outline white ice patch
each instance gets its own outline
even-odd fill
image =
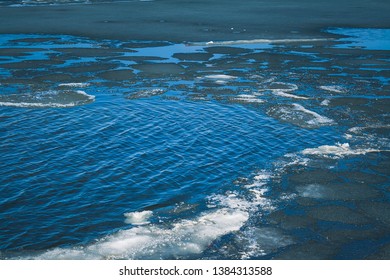
[[[295,108],[297,110],[312,116],[313,118],[310,120],[308,120],[308,124],[315,125],[326,125],[333,124],[334,122],[333,120],[319,114],[315,112],[309,110],[303,107],[302,105],[294,103],[293,105]]]
[[[215,205],[226,207],[230,209],[242,211],[248,213],[253,213],[259,210],[259,208],[264,211],[271,211],[275,210],[275,206],[272,200],[266,197],[265,195],[268,190],[267,188],[251,188],[249,191],[249,195],[245,198],[237,193],[232,192],[225,195],[214,195],[210,197],[210,203],[208,206],[211,208],[217,206]]]
[[[56,248],[36,257],[38,259],[147,259],[168,259],[177,258],[181,256],[187,257],[193,254],[200,254],[216,239],[231,232],[238,231],[249,218],[249,214],[245,211],[235,210],[228,208],[224,208],[213,211],[209,211],[192,220],[182,220],[166,227],[155,225],[148,225],[137,227],[127,230],[123,230],[115,234],[109,236],[91,245],[84,247],[69,249],[64,249]]]
[[[284,91],[277,90],[273,90],[272,93],[277,96],[286,97],[288,98],[299,99],[305,100],[310,99],[308,97],[300,96],[284,92]]]
[[[255,176],[254,179],[257,181],[265,182],[269,180],[271,178],[271,174],[270,173],[266,171],[262,171],[262,172]]]
[[[323,106],[328,106],[330,104],[330,100],[328,99],[324,99],[320,104]]]
[[[230,209],[237,209],[246,212],[250,210],[253,206],[251,202],[241,197],[237,194],[232,192],[233,193],[229,193],[226,195],[214,195],[210,197],[210,202],[209,207],[214,207],[217,205],[229,208]]]
[[[242,94],[240,95],[236,95],[238,96],[232,99],[235,101],[246,103],[264,103],[264,100],[260,99],[257,98],[257,95]]]
[[[133,212],[125,213],[124,215],[126,218],[125,223],[131,224],[134,225],[144,225],[149,223],[149,219],[153,214],[153,212],[151,211],[143,211],[139,212]]]
[[[272,211],[276,210],[276,206],[275,206],[273,201],[264,195],[268,192],[268,189],[267,188],[257,189],[259,188],[252,188],[254,189],[250,189],[250,191],[252,194],[252,200],[251,200],[253,207],[260,208],[264,211]]]
[[[205,79],[218,80],[228,80],[235,79],[238,77],[224,74],[215,74],[213,75],[208,75],[204,76]]]
[[[272,82],[275,80],[273,79],[272,78],[270,88],[266,88],[265,90],[267,90],[271,91],[273,95],[284,97],[296,99],[300,99],[305,100],[309,99],[308,97],[296,95],[291,93],[292,92],[298,90],[298,86],[294,84],[290,83],[280,82]]]
[[[262,171],[255,176],[254,177],[252,182],[243,186],[248,192],[246,195],[238,194],[240,193],[231,192],[224,195],[215,195],[210,197],[211,206],[216,205],[227,207],[233,209],[238,209],[242,211],[251,212],[256,212],[260,209],[264,211],[271,211],[275,210],[275,206],[273,201],[265,195],[268,191],[267,184],[271,178],[271,174],[263,169]]]
[[[235,192],[229,192],[223,195],[212,195],[210,198],[210,202],[208,206],[211,207],[223,206],[231,209],[243,211],[251,213],[256,212],[260,209],[266,211],[272,211],[276,208],[273,201],[265,195],[268,191],[267,183],[268,183],[272,176],[270,173],[265,170],[262,170],[254,177],[252,182],[248,184],[241,186],[246,190],[246,194]]]
[[[236,101],[244,103],[258,103],[260,104],[265,102],[264,100],[258,99],[252,98],[254,99],[242,98],[234,98],[234,101]]]
[[[245,98],[249,99],[256,98],[256,96],[255,95],[245,94],[241,94],[237,96],[237,97],[241,98]]]
[[[287,162],[283,162],[283,166],[281,167],[279,167],[279,169],[283,169],[286,167],[298,165],[303,166],[308,166],[310,160],[308,158],[302,157],[298,155],[293,153],[290,153],[285,155],[285,156],[288,160]]]
[[[344,93],[346,92],[345,88],[344,88],[340,86],[335,85],[331,85],[329,86],[320,86],[319,88],[323,90],[325,90],[331,92],[340,93]]]
[[[250,189],[258,187],[262,187],[266,185],[270,179],[271,178],[271,174],[268,172],[263,170],[258,174],[255,176],[253,182],[250,184],[245,185],[244,187]]]
[[[70,87],[74,88],[75,87],[80,88],[84,88],[90,86],[90,83],[62,83],[58,85],[61,87]]]
[[[314,155],[326,157],[332,157],[339,158],[344,156],[353,155],[359,155],[368,153],[373,152],[377,152],[380,150],[366,148],[368,149],[351,149],[351,148],[348,143],[338,143],[335,145],[326,145],[320,146],[316,148],[308,148],[302,151],[302,154],[309,155]]]
[[[212,81],[217,84],[223,85],[227,83],[232,80],[236,79],[237,77],[235,76],[223,74],[212,74],[201,77],[198,77],[198,79],[203,80],[207,80]]]

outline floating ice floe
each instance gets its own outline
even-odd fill
[[[149,219],[153,214],[153,212],[151,211],[143,211],[139,212],[133,212],[125,213],[124,215],[126,218],[125,223],[131,224],[134,225],[144,225],[149,223]]]
[[[242,186],[242,187],[250,192],[245,196],[237,194],[239,193],[231,192],[224,195],[214,195],[210,197],[210,207],[217,205],[227,207],[231,209],[238,209],[243,211],[252,212],[256,212],[260,208],[265,211],[273,211],[275,208],[274,202],[266,196],[268,189],[266,186],[272,176],[269,172],[263,170],[255,176],[251,182]]]
[[[203,252],[212,241],[223,235],[239,230],[249,218],[248,212],[226,208],[216,210],[206,212],[192,220],[182,220],[172,224],[168,227],[153,225],[146,225],[120,231],[94,243],[88,246],[69,249],[57,248],[37,256],[37,259],[146,259],[162,259],[177,258],[181,256],[187,256]]]
[[[256,95],[242,94],[234,98],[232,98],[232,102],[233,101],[244,103],[264,103],[265,101],[261,99],[258,99]]]
[[[351,155],[359,155],[368,153],[373,152],[378,152],[379,150],[367,148],[365,149],[352,149],[348,143],[338,143],[335,145],[326,145],[320,146],[316,148],[308,148],[302,151],[302,154],[307,155],[314,155],[328,157],[341,157]]]
[[[320,104],[323,106],[328,106],[330,104],[330,100],[328,99],[324,99]]]
[[[232,192],[225,195],[214,195],[210,197],[210,202],[209,207],[212,208],[216,205],[222,206],[231,209],[237,209],[242,211],[246,211],[250,210],[253,206],[253,204],[249,201],[241,197],[237,194],[233,192]]]
[[[299,104],[293,103],[294,104],[282,105],[278,105],[268,108],[267,112],[270,116],[283,121],[288,122],[301,127],[308,128],[315,128],[323,126],[331,125],[335,124],[333,120],[308,109]]]
[[[311,120],[308,120],[308,124],[315,125],[320,125],[324,124],[328,125],[329,124],[333,124],[334,122],[333,120],[319,114],[315,112],[309,110],[305,108],[301,105],[294,103],[293,105],[295,109],[306,114],[313,117],[312,118]]]
[[[74,88],[75,87],[80,88],[84,88],[90,86],[90,83],[62,83],[57,86],[62,87],[70,87]]]
[[[333,85],[329,85],[331,86],[320,86],[319,88],[330,92],[341,93],[342,93],[346,92],[345,88],[344,88],[341,86]]]
[[[87,94],[86,92],[79,90],[76,91],[72,90],[60,90],[56,91],[52,90],[51,91],[39,92],[27,94],[22,94],[0,95],[0,106],[18,107],[37,108],[65,108],[88,104],[95,100],[95,96]]]
[[[262,187],[266,185],[268,183],[272,176],[271,173],[270,173],[266,171],[261,171],[260,173],[255,176],[253,182],[244,186],[246,188],[251,189],[257,187]]]
[[[211,75],[207,75],[203,77],[206,79],[219,80],[227,80],[236,79],[237,77],[235,76],[223,74],[215,74]]]
[[[277,96],[286,97],[288,98],[299,99],[305,100],[310,99],[308,97],[300,96],[284,92],[285,91],[275,90],[271,92],[273,93],[273,94]]]
[[[251,213],[258,213],[259,209],[274,211],[273,201],[265,196],[268,190],[265,185],[271,176],[268,172],[262,171],[254,177],[254,183],[243,187],[246,195],[233,192],[219,195],[212,195],[209,199],[208,209],[194,218],[178,220],[171,223],[153,224],[149,223],[149,219],[153,215],[152,211],[129,212],[124,214],[127,223],[135,224],[135,227],[119,231],[89,245],[71,248],[57,248],[49,250],[42,254],[31,257],[38,259],[170,259],[195,256],[206,250],[213,241],[227,234],[239,231],[247,222]],[[259,242],[264,241],[260,238]]]
[[[224,74],[211,74],[202,77],[198,77],[199,79],[203,79],[212,81],[218,84],[224,84],[231,80],[233,80],[237,78],[238,77],[230,75]]]

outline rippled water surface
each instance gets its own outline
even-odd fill
[[[0,233],[0,258],[77,259],[271,259],[341,259],[390,258],[390,223],[389,61],[389,30],[332,28],[328,32],[348,36],[341,39],[294,39],[175,43],[171,42],[94,40],[88,38],[63,35],[0,35],[0,42]]]

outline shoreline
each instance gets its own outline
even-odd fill
[[[242,4],[230,0],[224,1],[199,2],[171,0],[159,1],[118,2],[68,5],[13,7],[0,7],[0,34],[59,34],[81,36],[97,39],[105,39],[183,42],[237,40],[309,38],[315,37],[326,38],[335,36],[321,31],[327,27],[370,28],[389,28],[388,15],[390,11],[390,4],[380,0],[367,2],[363,0],[355,1],[341,1],[332,0],[325,3],[315,3],[305,0],[297,2],[286,0],[268,3],[250,0]]]

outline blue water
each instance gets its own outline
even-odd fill
[[[347,54],[335,53],[332,45],[340,47],[339,41],[308,41],[231,44],[227,42],[211,44],[199,42],[187,45],[164,42],[136,42],[100,41],[70,36],[14,35],[0,36],[1,80],[0,105],[0,257],[7,258],[235,258],[295,258],[314,242],[323,242],[332,249],[308,253],[306,258],[363,258],[374,251],[361,252],[366,240],[378,235],[377,250],[388,241],[387,214],[378,217],[377,204],[365,205],[367,201],[387,204],[389,134],[387,98],[389,77],[387,72],[355,67],[360,64],[388,68],[386,54],[371,54],[369,49],[357,56],[348,52],[350,45],[341,47]],[[347,228],[358,235],[350,247],[342,235]],[[351,213],[357,215],[364,223],[349,220]],[[374,234],[361,237],[367,228]],[[339,239],[326,242],[326,235]],[[335,77],[339,68],[345,77]],[[341,186],[359,186],[346,191]],[[199,59],[199,54],[211,55],[206,59]],[[354,248],[359,248],[359,256],[353,254]]]
[[[2,241],[4,248],[45,249],[57,245],[60,239],[64,238],[61,244],[85,242],[85,235],[91,236],[87,240],[110,233],[114,228],[123,226],[123,213],[144,210],[156,210],[182,202],[203,204],[208,195],[232,188],[232,182],[238,177],[247,176],[256,169],[267,167],[272,159],[309,145],[317,145],[332,142],[335,137],[329,130],[318,140],[318,131],[308,130],[303,132],[290,125],[279,124],[268,116],[241,106],[222,105],[214,102],[199,103],[163,100],[156,98],[131,101],[101,93],[96,93],[97,101],[90,105],[68,109],[38,109],[2,108],[2,124],[1,151],[3,164],[1,174],[3,191],[1,224],[7,229]],[[19,238],[8,240],[8,236],[19,236]],[[71,237],[62,235],[71,231]]]
[[[390,51],[390,44],[389,40],[390,34],[390,29],[351,28],[334,28],[327,30],[331,33],[340,35],[349,36],[349,38],[343,38],[341,41],[345,43],[341,44],[345,47],[356,48],[362,48],[372,50],[385,50]]]

